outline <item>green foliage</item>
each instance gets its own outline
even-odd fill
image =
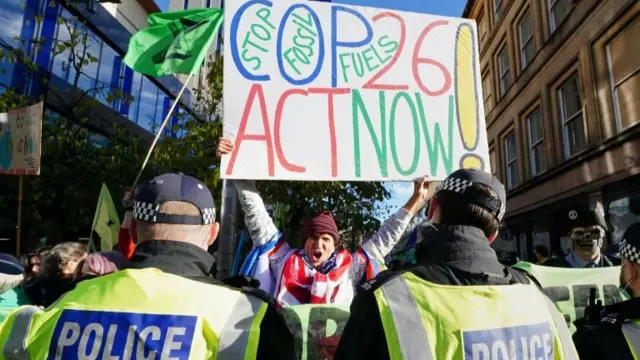
[[[68,54],[68,60],[62,64],[63,69],[71,71],[71,86],[55,86],[41,73],[33,60],[48,40],[42,39],[31,40],[15,38],[10,40],[0,38],[0,44],[5,48],[0,55],[0,71],[4,71],[5,64],[16,64],[25,68],[25,84],[32,82],[41,85],[45,91],[39,100],[31,98],[14,89],[0,89],[0,113],[23,107],[44,99],[46,93],[49,105],[53,104],[55,111],[47,110],[44,117],[42,145],[41,172],[40,176],[25,176],[22,224],[23,249],[36,247],[40,238],[47,237],[49,245],[62,241],[74,241],[81,237],[89,237],[101,183],[107,183],[118,208],[122,211],[119,201],[126,188],[131,186],[144,157],[146,145],[122,128],[110,126],[111,134],[108,145],[101,147],[94,146],[89,140],[89,120],[100,104],[97,99],[132,101],[132,98],[103,85],[85,90],[79,86],[81,77],[89,77],[83,70],[98,62],[97,54],[91,44],[91,36],[84,23],[76,18],[57,18],[61,30],[69,33],[67,40],[53,40],[52,49],[53,55]],[[0,175],[0,237],[14,239],[17,214],[18,194],[18,176]],[[42,13],[36,16],[36,23],[42,20]],[[31,49],[31,54],[26,57],[24,49]],[[154,173],[151,167],[147,177]]]

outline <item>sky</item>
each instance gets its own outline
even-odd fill
[[[345,0],[335,1],[333,2],[341,2],[346,4],[384,8],[388,8],[396,10],[426,13],[437,15],[457,17],[461,16],[463,10],[467,0]],[[400,182],[389,182],[385,184],[391,193],[391,198],[386,202],[393,210],[402,206],[411,195],[412,191],[412,183],[408,182],[404,183]],[[169,0],[155,0],[159,7],[164,11],[168,10]]]

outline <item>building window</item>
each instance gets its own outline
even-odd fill
[[[498,174],[496,162],[496,157],[495,150],[491,149],[489,153],[490,164],[491,172],[493,176],[498,177]]]
[[[548,0],[549,17],[550,29],[552,34],[562,22],[566,19],[570,12],[572,8],[572,0]]]
[[[636,190],[628,194],[609,203],[607,212],[608,216],[608,222],[612,225],[611,234],[611,239],[614,244],[620,242],[627,228],[636,223],[640,222],[640,191]]]
[[[544,147],[543,127],[540,109],[538,108],[531,113],[527,118],[528,139],[529,147],[530,172],[532,177],[546,170],[546,165]]]
[[[211,8],[211,0],[206,0],[206,6],[207,8]]]
[[[582,105],[578,82],[578,76],[575,75],[561,86],[558,91],[558,95],[560,108],[560,117],[562,125],[564,150],[565,158],[569,158],[582,150],[586,147],[586,140]]]
[[[189,8],[189,0],[183,0],[183,9],[186,10]]]
[[[478,18],[477,20],[479,36],[479,50],[482,51],[486,41],[488,33],[488,23],[483,13]]]
[[[484,110],[485,116],[491,112],[493,106],[492,99],[492,86],[491,77],[488,71],[482,79],[483,90],[484,104]]]
[[[613,99],[613,104],[617,127],[618,131],[622,131],[640,122],[640,109],[637,105],[640,101],[640,58],[635,51],[629,51],[629,49],[634,49],[640,36],[640,21],[637,20],[628,26],[606,46],[606,50],[609,80]]]
[[[494,23],[497,24],[503,15],[504,13],[504,1],[506,0],[493,0],[494,8]]]
[[[529,9],[518,25],[518,32],[520,51],[520,59],[521,69],[524,70],[532,60],[536,53],[536,49],[535,42],[533,36],[533,26],[531,12]]]
[[[507,47],[506,44],[500,52],[498,56],[498,68],[500,79],[499,77],[500,93],[501,98],[507,91],[511,85],[509,62]]]
[[[504,138],[504,150],[506,165],[506,180],[507,189],[510,189],[514,187],[518,184],[517,159],[516,143],[515,132],[512,132]]]

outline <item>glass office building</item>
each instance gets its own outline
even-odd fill
[[[4,48],[8,46],[20,48],[38,64],[41,75],[48,79],[50,86],[59,89],[71,88],[76,81],[76,74],[72,67],[62,65],[69,62],[69,50],[55,55],[52,47],[55,43],[52,39],[69,40],[69,27],[58,19],[76,17],[86,23],[88,34],[87,51],[99,60],[82,68],[82,74],[77,81],[77,87],[87,91],[91,89],[104,88],[113,91],[120,91],[133,97],[133,101],[113,100],[99,92],[92,93],[99,102],[97,113],[112,121],[122,122],[127,121],[138,125],[128,127],[143,136],[150,137],[164,119],[182,84],[175,76],[156,78],[147,77],[133,71],[123,63],[131,33],[104,7],[96,2],[92,9],[80,1],[73,9],[67,8],[58,1],[50,0],[0,0],[0,46]],[[25,82],[25,70],[23,65],[0,61],[0,93],[11,87],[36,99],[46,94],[45,90],[39,81]],[[93,126],[90,130],[92,142],[99,146],[108,141],[107,132],[101,131],[100,126]],[[191,109],[194,97],[187,88],[181,100],[184,109]],[[57,116],[54,104],[45,101],[47,110],[45,118],[53,118]],[[42,40],[41,50],[36,53],[32,45],[17,40]],[[191,114],[183,109],[184,116],[172,116],[172,126]],[[163,135],[175,137],[183,135],[168,131]],[[73,26],[85,26],[77,23]]]

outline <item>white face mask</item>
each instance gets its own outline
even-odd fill
[[[575,246],[581,250],[593,253],[599,250],[602,246],[603,241],[604,237],[604,230],[599,226],[591,226],[593,227],[581,228],[574,228],[571,234],[571,238]]]

